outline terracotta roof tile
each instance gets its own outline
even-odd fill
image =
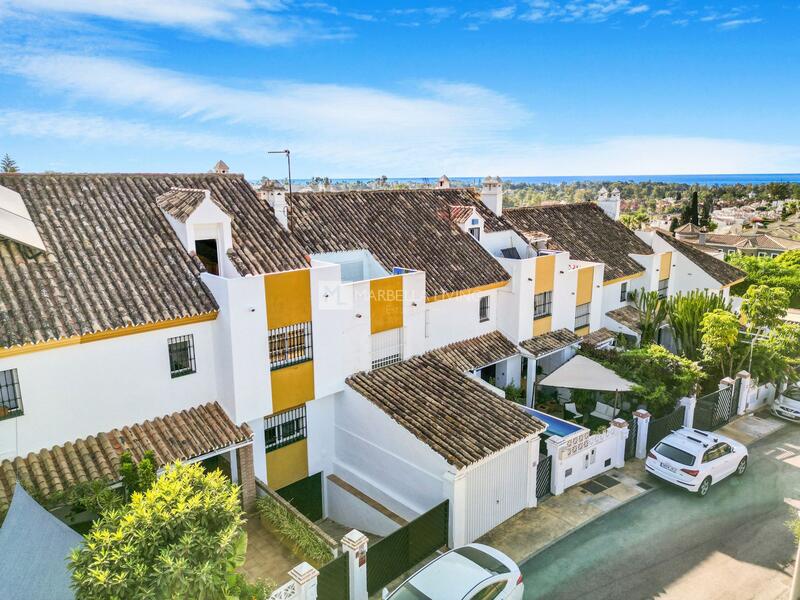
[[[180,222],[185,222],[192,213],[202,202],[206,196],[206,191],[201,189],[173,188],[155,198],[156,202],[161,209],[168,213]]]
[[[450,464],[460,469],[544,430],[544,424],[526,414],[516,405],[495,395],[473,379],[451,368],[429,353],[418,357],[366,373],[359,373],[347,379],[347,384],[382,410],[395,421],[441,456]]]
[[[616,333],[604,327],[585,335],[581,339],[581,346],[587,346],[596,347],[600,345],[616,339]]]
[[[641,313],[635,306],[627,305],[607,312],[606,315],[616,322],[637,333],[641,333]]]
[[[581,340],[575,333],[567,329],[558,329],[520,342],[521,347],[536,358],[543,356],[577,343]]]
[[[452,206],[474,206],[483,217],[485,231],[509,230],[510,225],[490,211],[479,201],[473,189],[429,189],[294,193],[291,198],[291,230],[312,254],[367,249],[388,272],[397,267],[426,271],[426,292],[429,297],[507,281],[510,277],[503,267],[470,236],[452,222],[449,211]]]
[[[494,332],[445,346],[430,352],[431,355],[455,369],[462,372],[475,370],[511,357],[518,355],[518,350],[515,345],[498,331]]]
[[[608,281],[622,277],[644,272],[645,268],[628,255],[633,254],[649,255],[653,253],[652,249],[633,232],[622,224],[608,217],[597,204],[588,202],[507,209],[502,215],[527,237],[542,232],[551,237],[552,248],[569,251],[571,259],[605,263],[604,280]]]
[[[247,425],[236,426],[217,403],[209,403],[138,424],[70,442],[11,460],[5,460],[0,463],[0,511],[10,502],[17,476],[27,489],[45,497],[65,490],[74,484],[104,478],[113,483],[120,480],[119,466],[122,453],[128,450],[136,461],[140,460],[146,451],[153,449],[159,468],[177,460],[185,461],[250,440],[254,434]]]
[[[739,269],[721,260],[702,251],[695,245],[676,239],[666,232],[661,230],[656,230],[656,234],[691,261],[716,281],[722,285],[729,285],[738,281],[745,277],[745,273]]]

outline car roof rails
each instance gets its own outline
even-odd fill
[[[708,447],[708,443],[706,443],[701,440],[691,436],[684,430],[687,428],[682,428],[677,430],[673,430],[672,433],[678,434],[685,439],[692,441],[701,445],[704,447]],[[692,431],[694,430],[689,430]]]

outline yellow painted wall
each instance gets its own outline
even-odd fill
[[[308,463],[307,440],[302,440],[275,450],[266,454],[268,486],[273,489],[279,489],[309,476]]]
[[[313,361],[308,361],[271,371],[271,376],[273,411],[275,413],[289,409],[314,399],[315,395]]]
[[[403,308],[402,304],[403,286],[403,276],[396,276],[378,279],[370,281],[370,308],[371,330],[373,334],[392,329],[403,327]]]
[[[556,255],[546,255],[536,258],[535,279],[535,294],[539,294],[548,291],[554,290],[554,279],[556,259]]]
[[[274,329],[289,325],[311,321],[310,269],[299,270],[272,274],[264,276],[268,329]]]
[[[666,252],[661,255],[660,269],[659,272],[659,280],[670,278],[671,270],[672,252]]]
[[[585,267],[578,270],[576,298],[576,305],[582,305],[592,302],[593,286],[594,267]]]
[[[575,330],[575,334],[580,337],[587,335],[590,331],[589,325]]]
[[[548,316],[533,320],[533,336],[537,336],[546,333],[550,332],[552,327],[552,316]]]

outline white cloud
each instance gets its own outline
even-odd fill
[[[500,7],[479,11],[469,12],[465,13],[462,18],[476,19],[480,21],[508,20],[514,18],[516,11],[516,5],[508,5]]]
[[[650,7],[644,3],[640,5],[634,6],[627,10],[625,14],[633,15],[645,13],[649,11]]]
[[[721,22],[718,26],[719,29],[725,30],[729,30],[736,29],[745,25],[761,23],[763,19],[755,17],[739,19],[732,19],[727,21]]]

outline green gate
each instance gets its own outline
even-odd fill
[[[647,433],[647,450],[649,450],[670,433],[674,430],[679,429],[683,426],[686,407],[681,405],[671,413],[658,419],[650,420]]]
[[[282,497],[295,507],[296,509],[313,522],[317,521],[323,518],[322,494],[322,473],[320,472],[275,491]]]
[[[319,569],[319,575],[317,581],[317,596],[318,600],[349,600],[349,587],[348,558],[347,552],[339,556]]]
[[[367,588],[370,595],[374,593],[416,565],[435,551],[448,544],[449,502],[445,501],[367,549]]]

